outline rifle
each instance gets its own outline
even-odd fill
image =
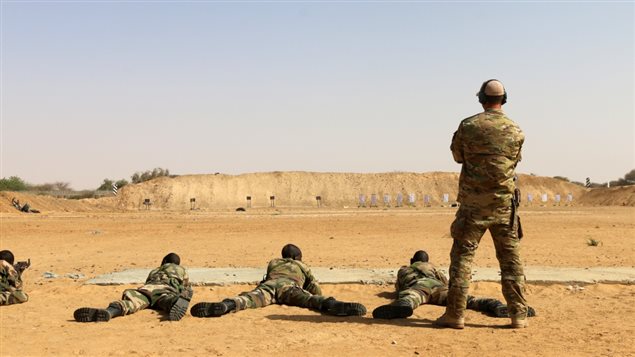
[[[14,267],[18,274],[21,275],[26,269],[30,267],[31,264],[30,259],[30,258],[26,261],[20,261],[14,264]]]

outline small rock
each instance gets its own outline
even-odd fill
[[[59,275],[52,272],[45,272],[44,274],[43,272],[43,277],[47,279],[51,279],[58,278],[59,276]]]
[[[396,345],[397,343],[394,339],[391,343],[391,344]]]

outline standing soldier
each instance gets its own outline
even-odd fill
[[[169,321],[179,321],[185,314],[193,293],[186,270],[180,264],[180,257],[174,253],[170,253],[162,259],[161,266],[151,271],[146,280],[145,285],[137,289],[128,289],[124,291],[121,300],[111,302],[106,309],[101,309],[85,307],[78,309],[74,312],[74,319],[79,322],[105,322],[115,317],[131,314],[146,308],[150,308],[167,312]]]
[[[515,184],[515,169],[521,158],[521,148],[524,141],[524,136],[518,125],[506,116],[501,107],[506,103],[507,94],[503,85],[500,81],[493,79],[483,83],[477,95],[484,111],[462,121],[452,139],[451,149],[455,162],[462,164],[459,182],[458,200],[461,205],[451,226],[451,234],[454,240],[450,255],[451,259],[448,298],[446,311],[435,323],[440,326],[460,329],[464,328],[464,316],[471,277],[471,265],[480,241],[486,230],[490,231],[494,244],[501,271],[502,292],[508,305],[512,328],[527,328],[527,302],[525,298],[525,278],[519,252],[522,232],[519,228],[520,223],[517,213],[518,203]]]
[[[331,297],[322,296],[321,288],[307,265],[302,262],[302,252],[298,247],[292,244],[286,244],[282,250],[282,258],[273,259],[269,262],[266,275],[262,282],[252,291],[242,293],[236,297],[213,303],[207,302],[198,303],[192,307],[191,314],[196,317],[218,317],[233,311],[263,307],[274,303],[313,309],[329,315],[342,316],[361,316],[366,313],[366,309],[362,304],[341,302]]]
[[[21,276],[24,270],[30,266],[30,262],[19,262],[14,265],[14,256],[12,252],[8,250],[2,250],[0,253],[0,305],[20,304],[28,301],[28,295],[22,291],[23,284]]]

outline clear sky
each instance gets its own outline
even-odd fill
[[[635,2],[319,2],[223,2],[1,1],[1,177],[17,175],[32,183],[66,181],[75,189],[95,188],[106,178],[129,178],[132,173],[157,167],[169,168],[173,174],[230,173],[295,170],[348,172],[431,171],[460,171],[449,150],[451,137],[461,119],[481,111],[475,94],[484,79],[499,78],[507,87],[510,102],[503,108],[522,128],[527,136],[519,172],[549,176],[562,175],[582,182],[587,175],[597,182],[619,178],[635,167],[635,70]]]

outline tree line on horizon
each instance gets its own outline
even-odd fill
[[[94,197],[98,191],[111,191],[114,183],[119,188],[126,186],[130,183],[127,179],[121,179],[116,181],[108,178],[104,179],[101,185],[94,190],[74,191],[68,182],[59,182],[39,184],[30,184],[18,176],[13,176],[0,179],[0,191],[23,191],[41,193],[66,193],[70,194],[68,198],[85,198]],[[176,177],[171,175],[168,169],[158,168],[153,169],[140,172],[135,172],[131,177],[131,183],[135,184],[147,181],[163,176]],[[75,195],[72,193],[78,193]]]

